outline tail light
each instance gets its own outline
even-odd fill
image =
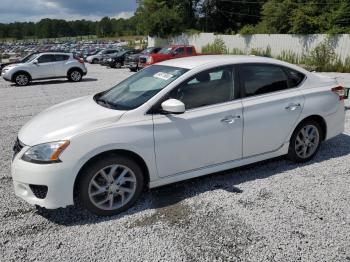
[[[74,56],[75,60],[77,60],[79,63],[84,64],[84,62],[83,58],[77,57],[79,56]]]
[[[345,91],[344,87],[340,86],[336,87],[335,87],[330,90],[333,90],[331,91],[335,93],[339,96],[339,100],[343,100],[344,99]]]

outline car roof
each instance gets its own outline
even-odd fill
[[[62,52],[40,52],[37,54],[42,54],[57,55],[72,55],[72,53]]]
[[[309,72],[300,67],[278,60],[270,58],[257,56],[241,55],[200,55],[198,56],[193,56],[175,59],[168,60],[158,63],[160,65],[170,66],[184,68],[189,69],[193,69],[200,66],[214,64],[212,65],[216,65],[222,63],[223,65],[233,63],[231,64],[248,63],[263,63],[274,64],[289,67],[305,73]]]

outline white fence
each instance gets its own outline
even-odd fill
[[[307,54],[320,43],[326,39],[330,35],[322,34],[301,35],[289,34],[266,34],[244,35],[215,35],[212,33],[201,33],[189,36],[184,34],[183,35],[167,39],[154,38],[150,37],[148,39],[148,46],[152,46],[159,45],[163,46],[169,44],[185,44],[194,45],[199,52],[201,52],[203,46],[213,43],[216,38],[220,38],[223,40],[230,51],[235,48],[243,51],[248,54],[253,49],[265,49],[269,46],[271,49],[272,56],[277,56],[283,51],[291,51],[299,55],[303,55]],[[337,54],[344,59],[348,56],[350,56],[350,34],[339,34],[330,36],[332,44]]]

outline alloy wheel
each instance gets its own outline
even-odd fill
[[[104,210],[112,210],[120,208],[127,204],[136,192],[136,177],[133,171],[125,166],[116,164],[105,167],[97,172],[92,178],[89,184],[88,190],[88,194],[91,201],[97,208]]]
[[[71,74],[71,79],[76,82],[79,81],[80,81],[81,77],[81,73],[77,71],[73,71]]]
[[[24,75],[20,74],[22,75],[17,75],[15,81],[18,85],[23,86],[27,85],[29,81],[29,80],[28,76]]]
[[[313,155],[317,149],[320,141],[320,135],[317,127],[313,125],[306,125],[300,130],[296,137],[295,144],[295,151],[298,156],[299,157],[305,159]]]

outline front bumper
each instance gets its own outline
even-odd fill
[[[8,73],[3,71],[1,74],[1,76],[2,76],[4,80],[9,81],[11,81],[11,77]]]
[[[138,66],[138,62],[134,61],[136,62],[132,61],[127,61],[126,63],[125,61],[125,66],[128,68],[137,68]]]
[[[65,207],[73,204],[73,190],[75,178],[72,171],[73,167],[68,163],[38,164],[31,163],[21,160],[21,157],[28,147],[24,147],[14,158],[11,167],[11,172],[13,180],[14,190],[16,195],[31,204],[36,205],[50,209],[53,209],[61,207]],[[38,186],[47,187],[47,193],[43,195],[39,195],[35,190]]]

